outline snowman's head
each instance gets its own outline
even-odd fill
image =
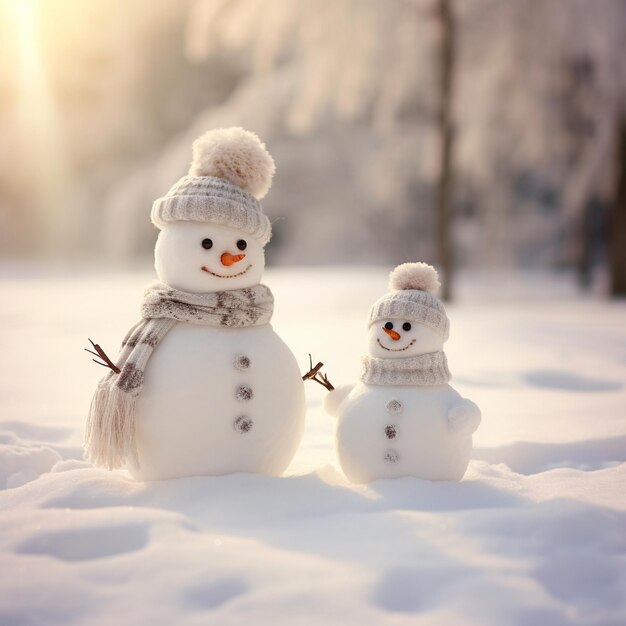
[[[179,221],[166,225],[160,232],[155,249],[155,268],[160,281],[176,289],[199,293],[244,288],[259,284],[265,265],[264,247],[253,237],[230,226],[188,221]]]
[[[161,230],[155,249],[155,265],[159,279],[164,283],[177,289],[199,293],[245,288],[259,283],[264,267],[264,247],[271,237],[271,225],[259,202],[269,189],[275,169],[273,159],[257,136],[240,128],[211,130],[197,139],[193,145],[193,158],[188,175],[180,179],[164,197],[155,200],[151,215],[153,223]]]
[[[439,282],[436,270],[431,266],[424,263],[405,263],[395,268],[390,275],[389,292],[375,303],[370,312],[368,343],[369,355],[379,358],[405,358],[442,350],[449,333],[449,323],[443,305],[436,295],[439,288]]]
[[[404,319],[381,320],[369,327],[368,348],[370,356],[381,358],[405,358],[443,350],[444,338],[434,330],[417,322]]]

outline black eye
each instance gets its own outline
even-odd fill
[[[247,243],[245,240],[241,239],[237,241],[237,245],[236,243],[238,249],[243,251],[244,250],[247,248]]]
[[[391,322],[387,322],[384,326],[384,328],[388,330],[392,330],[393,328],[393,323]]]
[[[207,250],[212,248],[213,244],[212,240],[210,238],[206,238],[202,240],[202,247]]]
[[[410,331],[411,329],[411,324],[407,322],[405,322],[402,327],[404,331]]]

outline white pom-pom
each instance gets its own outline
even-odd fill
[[[256,134],[238,127],[211,130],[197,138],[193,144],[193,157],[189,172],[193,176],[211,176],[223,178],[245,190],[258,199],[264,198],[270,188],[275,170],[275,163],[265,146]]]
[[[390,273],[389,284],[389,289],[393,291],[400,290],[419,290],[435,294],[437,294],[440,287],[439,277],[437,272],[433,266],[422,262],[417,262],[413,263],[406,263],[399,265]]]

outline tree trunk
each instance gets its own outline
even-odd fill
[[[610,292],[612,296],[626,296],[626,119],[622,119],[618,126],[618,131],[615,170],[616,191],[610,208],[608,254],[610,277]]]
[[[451,207],[453,187],[453,179],[452,164],[454,136],[452,114],[453,92],[453,79],[455,59],[455,25],[452,7],[453,0],[436,0],[441,29],[440,65],[439,72],[439,99],[437,115],[437,127],[441,149],[439,175],[436,198],[436,224],[438,259],[442,272],[442,298],[447,301],[451,299],[452,293],[453,267],[451,231]]]

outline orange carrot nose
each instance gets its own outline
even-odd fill
[[[221,255],[221,263],[225,266],[230,266],[243,260],[246,256],[245,254],[241,254],[233,255],[227,252],[226,252]]]
[[[399,334],[393,330],[390,330],[382,326],[382,330],[386,333],[395,341],[399,340],[401,338],[400,334]]]

